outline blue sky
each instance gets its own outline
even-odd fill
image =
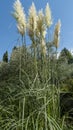
[[[42,8],[44,9],[47,3],[47,1],[50,5],[50,7],[52,12],[53,24],[51,29],[50,27],[50,34],[52,33],[51,30],[52,28],[53,30],[56,23],[58,20],[59,18],[61,21],[61,25],[62,23],[61,30],[61,38],[60,42],[59,51],[63,49],[65,47],[69,49],[73,49],[73,12],[72,14],[73,10],[73,0],[33,0],[34,4],[35,3],[37,10],[41,9]],[[17,32],[16,25],[16,23],[14,19],[11,14],[11,13],[13,10],[13,4],[15,0],[0,0],[0,61],[2,58],[2,56],[5,51],[8,50],[9,54],[10,53],[13,46],[16,45],[17,45],[17,40],[19,36]],[[24,7],[26,14],[28,13],[28,10],[32,2],[32,0],[21,0],[22,3]],[[29,42],[28,38],[27,41],[28,42]]]

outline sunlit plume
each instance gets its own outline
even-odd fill
[[[44,15],[42,10],[41,9],[38,13],[37,22],[37,28],[36,33],[38,37],[43,36],[41,37],[45,38],[46,34],[47,33],[45,24]]]
[[[51,12],[48,2],[45,9],[45,19],[47,27],[50,27],[52,23],[52,19]]]
[[[60,32],[61,24],[60,20],[59,20],[55,27],[54,34],[54,41],[53,42],[55,47],[58,48],[60,39]]]
[[[34,4],[33,2],[29,10],[28,23],[27,25],[28,29],[28,33],[30,37],[33,37],[36,29],[37,27],[37,14],[36,9]]]
[[[26,19],[25,15],[24,8],[23,8],[21,3],[20,0],[16,0],[13,6],[14,10],[13,15],[17,22],[17,26],[18,32],[22,35],[24,35],[26,30]]]

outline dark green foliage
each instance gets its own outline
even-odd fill
[[[15,46],[14,45],[13,50],[16,50],[18,48]]]
[[[73,77],[73,64],[72,60],[73,62],[73,57],[69,50],[65,48],[61,51],[59,58],[58,59],[58,75],[59,77],[62,90],[69,91],[73,92],[71,91],[73,91],[72,87],[73,85],[72,81]]]
[[[61,52],[59,58],[60,61],[70,63],[68,64],[73,63],[73,57],[71,53],[68,49],[64,48]]]
[[[61,105],[60,103],[61,107],[61,110],[60,108],[61,112],[61,116],[66,115],[70,116],[69,117],[69,119],[65,119],[71,122],[73,122],[73,92],[71,93],[72,92],[68,92],[66,93],[61,93],[60,96],[60,101]]]
[[[8,62],[8,51],[6,51],[3,56],[3,60],[4,62]]]

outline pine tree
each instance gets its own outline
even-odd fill
[[[6,51],[3,56],[3,60],[4,62],[8,62],[8,51]]]

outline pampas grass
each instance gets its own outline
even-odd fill
[[[31,52],[27,51],[31,59],[31,64],[28,59],[28,57],[25,61],[25,66],[21,66],[21,73],[20,73],[22,78],[20,79],[19,84],[15,84],[15,86],[14,93],[10,86],[8,86],[9,90],[8,90],[10,97],[7,98],[8,106],[3,107],[2,102],[0,105],[0,115],[1,113],[0,126],[1,130],[63,130],[67,130],[65,124],[65,118],[61,119],[60,116],[60,111],[59,106],[60,108],[60,101],[59,103],[60,97],[60,88],[57,88],[55,81],[56,66],[56,62],[57,58],[48,66],[48,58],[50,62],[51,56],[48,57],[47,52],[48,54],[48,50],[46,44],[46,39],[47,29],[51,26],[52,22],[51,10],[50,9],[49,4],[47,4],[45,10],[45,15],[42,10],[37,11],[35,6],[33,2],[31,6],[29,9],[29,13],[27,19],[26,19],[24,10],[23,9],[21,2],[18,0],[16,0],[13,7],[14,11],[13,15],[16,20],[17,24],[17,28],[22,37],[25,33],[27,28],[28,32],[27,34],[30,38],[32,42],[34,53],[31,58]],[[60,22],[59,20],[55,27],[54,34],[53,47],[58,48],[59,43],[60,27]],[[32,68],[32,70],[28,69],[27,67],[29,63]],[[40,53],[40,57],[37,56],[38,53]],[[32,71],[36,74],[32,75]],[[53,75],[52,77],[51,71],[53,71]],[[38,51],[37,47],[41,48]],[[26,21],[28,21],[27,26],[26,25]],[[22,62],[21,58],[19,62]],[[44,58],[41,58],[41,54],[42,56]],[[59,75],[56,75],[56,79],[57,77]],[[41,68],[40,66],[42,66],[42,70]],[[27,82],[27,83],[24,82],[28,81]],[[50,65],[53,64],[52,66]],[[53,81],[50,80],[52,79]]]

